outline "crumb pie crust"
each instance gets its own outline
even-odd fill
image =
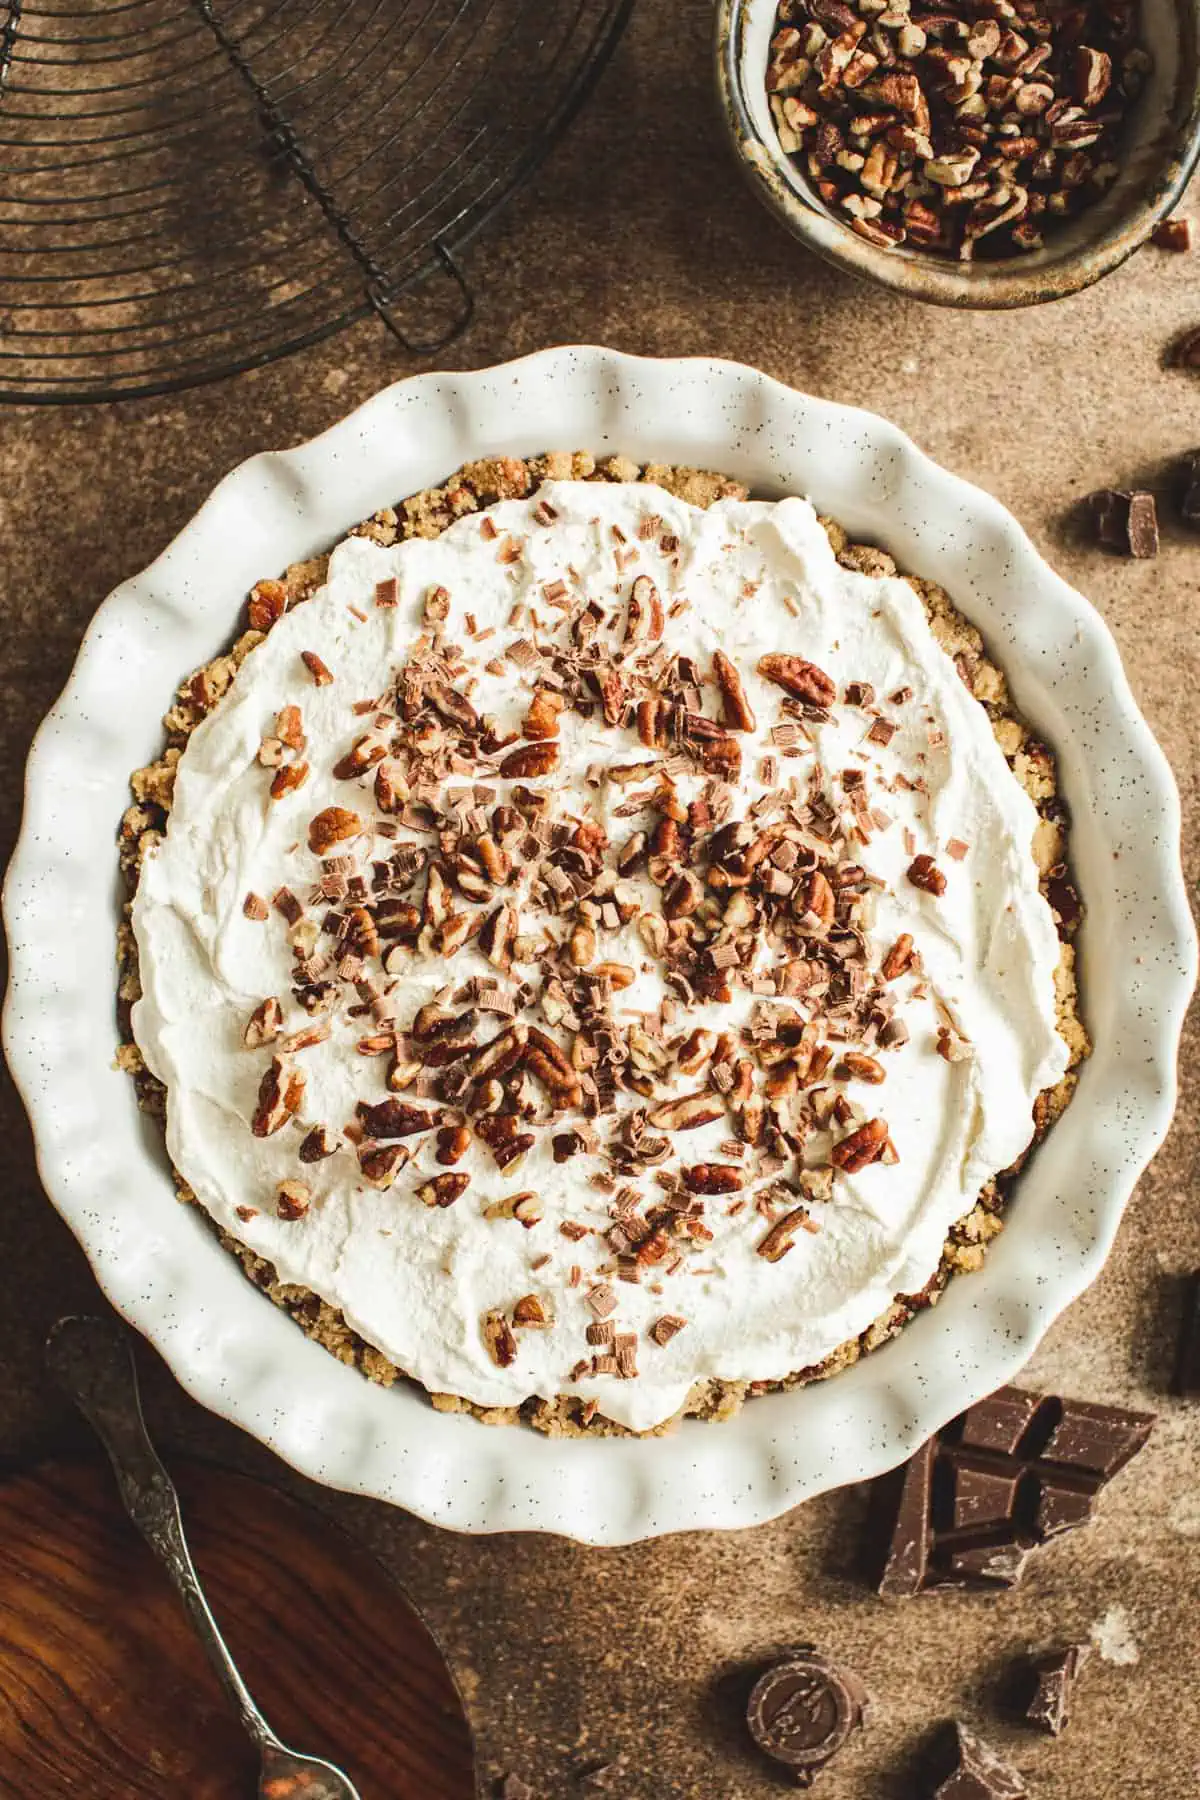
[[[1011,707],[1003,674],[983,653],[981,637],[936,584],[909,578],[926,611],[932,631],[987,714],[1008,764],[1040,816],[1032,851],[1061,942],[1056,978],[1057,1026],[1069,1052],[1069,1070],[1034,1105],[1034,1144],[1068,1105],[1089,1043],[1077,1011],[1073,943],[1082,910],[1067,869],[1067,815],[1058,797],[1054,760]],[[436,538],[458,519],[504,500],[526,498],[544,480],[652,482],[695,507],[746,495],[743,486],[709,471],[635,463],[624,456],[600,459],[578,451],[528,459],[493,458],[466,465],[445,484],[378,512],[349,534],[387,546],[412,537]],[[281,580],[261,580],[250,595],[248,629],[221,655],[185,681],[164,721],[167,741],[163,756],[131,777],[134,800],[121,825],[120,859],[132,895],[143,857],[162,839],[170,810],[176,766],[192,731],[230,688],[240,666],[284,611],[303,603],[324,583],[328,555],[290,566]],[[974,1206],[949,1232],[937,1271],[920,1294],[898,1296],[871,1326],[818,1363],[771,1382],[698,1381],[680,1412],[647,1435],[670,1431],[684,1415],[717,1421],[733,1416],[748,1397],[801,1385],[836,1373],[896,1334],[915,1312],[935,1303],[951,1274],[978,1270],[989,1242],[1001,1229],[1010,1184],[1025,1156],[982,1190]],[[280,1282],[272,1265],[224,1232],[218,1233],[254,1283],[329,1352],[386,1387],[404,1373],[350,1327],[340,1312],[308,1289]],[[437,1410],[470,1412],[487,1424],[527,1423],[550,1435],[630,1435],[580,1396],[530,1397],[519,1407],[482,1407],[454,1394],[431,1393]],[[140,992],[136,942],[127,922],[119,937],[120,1066],[132,1075],[143,1109],[163,1118],[166,1091],[146,1067],[130,1030],[130,1011]],[[866,576],[895,576],[895,562],[876,547],[851,543],[839,524],[822,519],[839,563]],[[182,1199],[194,1200],[185,1182],[175,1174]]]

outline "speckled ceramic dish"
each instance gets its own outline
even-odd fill
[[[117,1307],[155,1343],[186,1388],[315,1479],[397,1503],[440,1525],[467,1530],[537,1529],[610,1544],[670,1531],[758,1524],[822,1490],[882,1472],[951,1416],[1016,1373],[1050,1321],[1098,1273],[1137,1175],[1166,1133],[1174,1101],[1177,1035],[1194,976],[1195,941],[1179,864],[1179,808],[1170,772],[1132,700],[1110,634],[1090,606],[1054,575],[1000,504],[935,466],[885,420],[798,394],[743,366],[707,361],[644,361],[593,348],[561,348],[483,373],[421,376],[389,388],[321,437],[291,452],[257,456],[232,473],[154,566],[119,589],[96,614],[67,689],[40,731],[29,761],[24,828],[4,893],[12,972],[4,1026],[6,1051],[33,1121],[43,1180]],[[1072,809],[1075,870],[1090,910],[1081,937],[1083,1009],[1096,1046],[1074,1103],[1021,1178],[1006,1228],[979,1274],[959,1279],[895,1341],[830,1381],[758,1399],[722,1426],[687,1423],[671,1438],[580,1440],[487,1429],[468,1416],[435,1413],[414,1387],[379,1388],[334,1360],[250,1285],[195,1210],[178,1205],[159,1134],[136,1110],[131,1084],[114,1068],[113,938],[118,917],[114,839],[131,772],[157,752],[165,697],[229,637],[252,581],[328,545],[375,508],[425,488],[473,456],[577,446],[723,470],[765,495],[806,494],[860,538],[884,544],[907,571],[942,582],[1009,674],[1015,705],[1059,754],[1061,787]]]
[[[716,77],[720,104],[734,152],[757,195],[800,241],[829,262],[911,297],[963,308],[1011,308],[1061,298],[1089,286],[1126,260],[1179,201],[1200,155],[1200,0],[1142,0],[1144,39],[1154,59],[1153,73],[1131,114],[1122,172],[1102,200],[1048,240],[1044,249],[1015,258],[960,264],[907,248],[886,251],[866,242],[830,211],[812,191],[795,160],[783,153],[769,106],[765,78],[779,0],[719,0],[716,9]]]

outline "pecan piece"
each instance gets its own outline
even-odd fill
[[[724,1117],[726,1108],[724,1098],[707,1089],[664,1103],[648,1114],[648,1122],[658,1130],[675,1131],[695,1129],[714,1122]]]
[[[309,1164],[323,1160],[334,1154],[338,1147],[337,1142],[326,1126],[320,1124],[313,1127],[306,1135],[300,1145],[298,1153],[300,1161]]]
[[[274,802],[299,789],[307,779],[310,772],[309,763],[297,761],[282,766],[277,769],[270,786],[270,797]]]
[[[533,1133],[521,1131],[521,1121],[514,1114],[486,1114],[476,1120],[475,1133],[488,1146],[498,1167],[502,1170],[506,1169],[528,1151],[536,1141]]]
[[[655,641],[661,638],[664,630],[665,616],[661,597],[655,584],[649,576],[644,574],[637,577],[632,586],[628,607],[625,634],[625,642]]]
[[[888,1142],[888,1126],[884,1120],[877,1118],[869,1120],[834,1146],[830,1154],[833,1165],[848,1174],[857,1172],[880,1158]]]
[[[914,943],[910,933],[902,933],[888,951],[883,960],[881,967],[881,977],[886,982],[891,982],[910,969],[914,959]]]
[[[745,1172],[733,1164],[702,1163],[684,1169],[681,1174],[685,1187],[692,1193],[702,1195],[722,1195],[740,1190],[744,1186]]]
[[[357,1116],[367,1134],[372,1138],[385,1139],[397,1139],[421,1134],[438,1126],[438,1115],[394,1098],[388,1098],[376,1104],[359,1102],[356,1108]]]
[[[946,877],[938,867],[932,856],[923,853],[915,857],[906,872],[909,882],[916,887],[939,898],[946,890]]]
[[[447,1167],[457,1163],[468,1150],[471,1140],[470,1130],[465,1126],[448,1126],[438,1130],[436,1158],[439,1164]]]
[[[430,1179],[416,1190],[417,1198],[428,1207],[448,1208],[466,1191],[470,1181],[469,1173],[460,1171],[447,1171]]]
[[[308,838],[309,849],[316,855],[323,857],[334,844],[358,835],[363,829],[362,821],[357,813],[341,807],[333,806],[322,810],[309,823]]]
[[[690,1033],[676,1052],[676,1064],[682,1072],[688,1075],[698,1075],[712,1056],[716,1041],[714,1032],[698,1028]]]
[[[836,901],[833,889],[828,879],[820,869],[813,869],[799,889],[799,898],[793,903],[803,921],[811,918],[816,921],[814,929],[823,933],[828,931],[836,916]]]
[[[701,765],[705,772],[731,783],[737,781],[741,768],[741,748],[733,736],[723,733],[706,740],[699,745]]]
[[[279,1217],[288,1221],[298,1220],[307,1214],[311,1201],[311,1191],[307,1184],[294,1178],[281,1182],[277,1187],[276,1210]]]
[[[333,770],[334,777],[341,780],[352,780],[383,760],[387,753],[385,743],[366,734],[360,737],[346,754],[335,763]]]
[[[786,1213],[774,1223],[756,1247],[757,1254],[772,1263],[780,1261],[792,1248],[796,1232],[809,1224],[809,1213],[805,1207],[799,1206]]]
[[[836,696],[836,686],[830,677],[816,665],[794,655],[772,654],[760,658],[757,671],[767,680],[803,702],[825,709],[832,705]]]
[[[306,650],[301,652],[301,659],[308,670],[315,685],[319,687],[331,684],[334,680],[334,676],[322,659],[315,652]]]
[[[713,658],[713,669],[721,695],[724,722],[731,730],[750,732],[756,730],[756,718],[747,698],[740,673],[734,663],[720,651],[715,651]]]
[[[513,1309],[512,1322],[515,1328],[545,1328],[553,1323],[553,1318],[546,1311],[541,1300],[536,1295],[526,1295],[516,1302]]]
[[[280,1056],[275,1056],[263,1076],[259,1087],[257,1107],[251,1123],[252,1132],[257,1137],[266,1137],[280,1130],[290,1117],[298,1111],[303,1099],[306,1078],[301,1070],[291,1068]]]
[[[248,620],[251,630],[267,633],[287,609],[287,584],[278,580],[261,580],[251,591],[248,606]]]
[[[854,1079],[877,1085],[886,1080],[886,1072],[881,1064],[874,1058],[867,1054],[849,1051],[845,1053],[839,1067],[839,1074],[845,1079]]]
[[[556,742],[552,740],[523,745],[509,752],[501,761],[498,772],[501,777],[522,780],[536,778],[550,774],[557,765],[558,751]]]
[[[512,905],[502,905],[494,910],[485,921],[478,935],[479,947],[492,965],[498,968],[506,968],[511,964],[513,947],[518,928],[518,914]]]
[[[553,690],[539,687],[535,691],[528,710],[522,722],[521,730],[524,737],[531,740],[544,740],[556,738],[559,732],[559,720],[565,704],[563,696]]]
[[[487,1078],[498,1079],[507,1073],[522,1060],[530,1034],[528,1025],[517,1023],[503,1031],[480,1050],[473,1058],[470,1066],[472,1078],[476,1080]]]
[[[278,1037],[282,1026],[282,1010],[279,1000],[274,997],[267,997],[256,1007],[247,1023],[243,1036],[244,1045],[251,1050],[265,1046]]]
[[[517,1341],[511,1328],[501,1312],[492,1311],[485,1314],[482,1325],[484,1341],[491,1359],[498,1367],[505,1368],[512,1364],[517,1354]]]
[[[392,1185],[396,1175],[409,1159],[409,1150],[402,1144],[364,1146],[359,1153],[359,1165],[362,1176],[373,1187],[384,1191]]]

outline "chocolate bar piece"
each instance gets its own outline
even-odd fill
[[[1135,558],[1151,558],[1157,555],[1159,546],[1156,504],[1153,494],[1147,491],[1103,490],[1092,497],[1093,522],[1097,541],[1103,546]]]
[[[869,1530],[871,1573],[879,1593],[900,1598],[938,1587],[1003,1588],[1017,1585],[1033,1552],[1051,1538],[1087,1522],[1096,1493],[1145,1445],[1154,1416],[1103,1405],[1006,1388],[978,1403],[936,1435],[909,1462],[874,1484]]]
[[[1187,1279],[1184,1295],[1184,1309],[1171,1391],[1180,1397],[1200,1397],[1200,1270]]]
[[[868,1705],[866,1690],[856,1673],[837,1665],[810,1646],[800,1646],[786,1659],[767,1669],[757,1680],[747,1703],[747,1726],[762,1753],[789,1770],[798,1785],[806,1788],[865,1721]]]
[[[1185,524],[1194,529],[1200,529],[1200,450],[1193,450],[1184,457],[1181,464],[1180,503],[1180,514]]]
[[[1050,1652],[1031,1661],[1033,1690],[1025,1711],[1025,1719],[1057,1737],[1066,1725],[1075,1681],[1089,1653],[1089,1646],[1076,1644],[1060,1651]]]
[[[1019,1773],[994,1750],[959,1721],[954,1721],[954,1764],[934,1792],[933,1800],[1027,1800],[1028,1791]]]

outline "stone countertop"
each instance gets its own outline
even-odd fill
[[[771,1647],[811,1639],[859,1668],[876,1698],[874,1725],[821,1779],[822,1800],[916,1800],[915,1758],[937,1722],[960,1712],[1018,1761],[1039,1800],[1125,1795],[1191,1800],[1200,1789],[1200,1467],[1196,1413],[1165,1397],[1183,1271],[1200,1264],[1194,1025],[1184,1049],[1181,1107],[1170,1141],[1139,1185],[1106,1272],[1050,1334],[1027,1371],[1029,1384],[1162,1412],[1152,1444],[1104,1497],[1096,1526],[1049,1551],[1022,1591],[998,1597],[945,1595],[897,1605],[875,1600],[852,1575],[863,1496],[846,1490],[759,1530],[598,1553],[530,1537],[475,1541],[441,1534],[370,1503],[311,1490],[251,1442],[190,1404],[146,1351],[150,1416],[165,1446],[205,1451],[300,1490],[377,1548],[440,1633],[471,1706],[485,1774],[517,1770],[546,1798],[582,1793],[580,1772],[617,1760],[609,1789],[623,1800],[764,1800],[781,1786],[745,1747],[733,1698],[743,1671]],[[883,411],[941,462],[999,496],[1064,576],[1090,596],[1115,632],[1136,695],[1172,762],[1183,796],[1187,879],[1198,876],[1200,545],[1166,516],[1158,561],[1127,563],[1092,549],[1078,526],[1078,501],[1098,486],[1150,484],[1200,439],[1196,377],[1163,368],[1164,346],[1200,319],[1200,258],[1146,250],[1094,290],[1052,307],[1008,315],[942,313],[856,285],[803,254],[748,196],[725,151],[710,92],[706,4],[644,4],[587,110],[539,177],[465,259],[480,300],[477,322],[449,355],[460,366],[480,366],[560,341],[592,340],[647,354],[713,353],[743,360],[801,388]],[[32,731],[66,679],[82,631],[108,589],[156,555],[227,468],[254,451],[307,438],[409,367],[384,329],[370,322],[288,361],[185,396],[98,408],[0,412],[0,580],[7,636],[0,662],[5,855],[17,830],[22,765]],[[22,1459],[84,1439],[42,1376],[40,1345],[53,1318],[96,1300],[84,1259],[40,1192],[24,1118],[6,1081],[1,1102],[9,1158],[0,1239],[0,1455]],[[1081,1679],[1073,1723],[1058,1743],[1005,1724],[997,1697],[1019,1650],[1092,1637],[1101,1647]]]

